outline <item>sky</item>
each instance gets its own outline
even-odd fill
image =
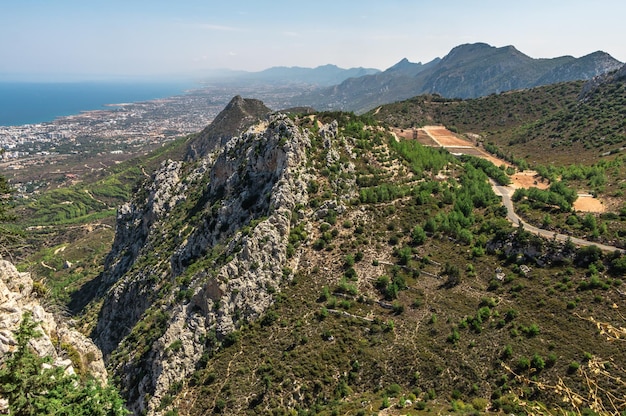
[[[622,62],[626,62],[626,3],[622,0],[529,0],[514,2],[483,0],[313,0],[309,1],[263,0],[1,0],[0,5],[0,80],[91,80],[117,78],[199,77],[213,69],[257,71],[276,66],[314,67],[333,63],[343,68],[366,67],[384,70],[404,58],[412,62],[426,62],[446,55],[453,47],[467,43],[484,42],[497,47],[512,45],[532,58],[549,58],[566,55],[579,57],[601,49]]]

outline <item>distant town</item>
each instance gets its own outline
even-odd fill
[[[235,95],[261,99],[271,108],[278,109],[290,107],[290,99],[301,92],[298,88],[261,85],[247,86],[206,85],[202,88],[189,91],[185,94],[142,102],[108,104],[104,110],[86,111],[72,116],[60,117],[50,122],[14,126],[0,126],[0,174],[8,179],[17,192],[16,196],[21,198],[52,186],[62,186],[80,181],[84,175],[100,172],[112,165],[145,153],[179,137],[199,132],[210,123]]]
[[[252,98],[262,98],[270,108],[279,108],[289,104],[289,100],[297,91],[279,91],[257,86],[248,88],[210,87],[190,91],[186,94],[143,102],[110,104],[107,109],[83,112],[76,115],[61,117],[49,122],[16,126],[0,126],[0,148],[4,149],[0,157],[1,161],[19,163],[20,159],[59,154],[94,152],[104,151],[122,153],[138,146],[154,143],[160,143],[176,137],[200,131],[209,124],[235,94],[244,94]]]
[[[0,147],[5,150],[0,157],[5,162],[14,162],[19,164],[21,159],[59,154],[105,151],[123,153],[130,148],[156,142],[162,142],[171,138],[199,131],[211,121],[219,111],[228,97],[214,96],[209,98],[205,93],[198,92],[151,101],[110,105],[109,109],[83,112],[77,115],[62,117],[50,122],[17,126],[0,126]]]

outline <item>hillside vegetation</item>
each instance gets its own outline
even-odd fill
[[[561,150],[571,145],[590,158],[577,168],[584,173],[608,148],[564,134],[571,124],[563,124],[558,146],[543,146],[552,142],[546,128],[525,142],[517,141],[523,131],[544,120],[549,127],[571,114],[589,119],[601,109],[602,98],[577,101],[582,84],[576,82],[464,101],[426,96],[384,107],[364,116],[341,112],[306,115],[270,115],[221,146],[205,146],[205,157],[163,163],[118,211],[113,248],[102,266],[102,253],[91,257],[103,272],[81,280],[69,297],[54,289],[51,295],[72,306],[83,330],[91,334],[103,350],[116,383],[133,412],[152,414],[302,414],[477,414],[485,411],[532,414],[567,411],[591,414],[618,414],[626,409],[626,357],[623,306],[626,255],[537,237],[506,221],[506,211],[488,181],[489,176],[506,183],[506,171],[472,158],[456,158],[442,149],[423,146],[412,140],[397,140],[384,126],[409,127],[442,123],[461,133],[479,134],[483,144],[513,160],[535,166],[556,184],[551,192],[569,196],[569,186],[590,179],[585,175],[568,177]],[[573,214],[564,207],[534,205],[542,196],[518,194],[518,204],[527,204],[529,217],[546,208],[558,224]],[[599,219],[606,222],[610,239],[626,233],[619,206],[594,219],[601,239]],[[31,265],[54,263],[60,280],[65,252],[52,245],[29,259]],[[114,176],[97,184],[69,190],[86,202],[107,197],[95,190],[116,180]],[[617,173],[612,182],[626,178],[616,155],[606,158],[605,172]],[[91,202],[90,209],[71,214],[83,218],[107,211],[110,202],[101,205]],[[618,100],[621,90],[605,85],[595,93],[607,100]],[[33,205],[31,223],[49,224],[49,214]],[[615,109],[608,106],[605,122],[619,127]],[[616,185],[606,183],[599,193],[618,192]],[[41,197],[64,199],[53,192]]]
[[[28,198],[17,201],[14,211],[17,222],[8,225],[12,233],[19,236],[19,246],[14,245],[11,254],[21,269],[31,271],[36,279],[46,284],[56,302],[67,308],[73,292],[100,273],[103,259],[111,248],[114,232],[116,208],[129,199],[146,178],[147,172],[152,172],[164,159],[174,157],[182,158],[185,140],[180,139],[152,152],[149,156],[121,163],[98,174],[86,177],[83,181],[33,194]]]
[[[423,96],[381,107],[369,114],[387,125],[403,128],[411,128],[431,124],[442,124],[463,135],[486,150],[517,165],[520,169],[534,168],[544,184],[560,181],[566,186],[582,194],[590,193],[601,199],[608,212],[598,215],[574,212],[570,207],[552,203],[546,204],[545,197],[528,199],[526,195],[518,194],[518,212],[530,222],[548,229],[615,245],[625,247],[620,218],[626,214],[623,198],[626,174],[623,151],[626,140],[626,127],[624,115],[626,104],[626,93],[623,76],[618,76],[623,70],[599,81],[588,83],[573,82],[499,94],[472,100],[450,100],[437,96]]]
[[[622,372],[620,343],[598,335],[598,325],[618,325],[621,281],[618,263],[592,250],[578,251],[516,231],[507,223],[482,171],[438,151],[409,142],[400,143],[367,125],[369,121],[347,114],[319,114],[315,121],[339,120],[339,133],[329,148],[313,142],[309,154],[309,204],[294,212],[289,239],[293,258],[300,259],[292,277],[286,280],[274,304],[259,321],[245,325],[211,349],[189,383],[181,385],[181,397],[172,391],[171,402],[183,414],[223,413],[230,414],[286,413],[292,408],[303,414],[372,414],[382,409],[399,414],[439,411],[477,412],[487,409],[524,413],[526,400],[543,402],[547,407],[563,406],[561,394],[587,396],[580,379],[596,370]],[[343,201],[336,209],[318,210],[333,201]],[[609,388],[604,375],[593,380]],[[328,157],[335,152],[334,163],[328,165]],[[303,127],[315,127],[305,118]],[[605,272],[589,272],[600,266]]]
[[[446,99],[436,95],[419,96],[408,100],[383,106],[371,112],[377,120],[396,127],[407,128],[433,124],[443,124],[458,132],[478,134],[484,142],[496,145],[505,155],[525,161],[532,165],[565,165],[574,163],[593,164],[603,155],[619,153],[626,140],[626,92],[623,80],[601,85],[583,100],[579,99],[584,84],[580,82],[561,83],[532,89],[495,94],[476,99],[466,100]]]

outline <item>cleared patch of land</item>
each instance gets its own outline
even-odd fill
[[[474,156],[489,160],[497,166],[511,167],[512,165],[506,161],[498,158],[481,149],[471,142],[463,138],[457,136],[443,126],[424,126],[422,129],[432,140],[440,146],[445,148],[454,154],[462,154]]]
[[[511,164],[482,150],[473,143],[467,140],[457,136],[452,132],[442,126],[426,126],[416,130],[417,134],[412,130],[402,130],[403,134],[396,134],[406,138],[419,138],[421,133],[425,134],[431,139],[431,143],[444,147],[453,154],[461,154],[474,156],[489,160],[497,166],[502,166],[511,167]],[[535,187],[541,189],[546,189],[550,186],[548,182],[540,178],[536,171],[526,170],[515,174],[511,176],[512,183],[511,188],[526,188]],[[580,194],[573,206],[576,211],[601,213],[606,211],[604,203],[591,195],[585,194]],[[423,144],[427,144],[420,141]]]
[[[531,187],[535,187],[539,189],[548,189],[549,183],[547,180],[543,179],[534,171],[530,170],[525,170],[527,171],[518,172],[511,176],[512,184],[513,188],[522,188],[526,189]]]
[[[596,198],[591,195],[580,195],[579,193],[578,199],[573,203],[573,207],[576,211],[587,212],[592,212],[601,213],[606,211],[606,207],[600,199]]]

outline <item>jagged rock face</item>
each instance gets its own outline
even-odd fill
[[[0,362],[5,354],[13,350],[16,344],[13,334],[18,329],[23,318],[24,313],[31,312],[33,321],[38,323],[43,336],[30,340],[30,346],[40,356],[48,356],[52,358],[53,365],[63,367],[67,373],[72,374],[80,370],[88,372],[102,382],[106,381],[107,373],[100,351],[92,341],[60,320],[44,308],[33,291],[33,282],[29,273],[21,273],[8,261],[0,260]],[[63,346],[74,349],[80,358],[81,363],[73,363],[58,346]],[[83,369],[74,367],[79,364]]]
[[[143,284],[141,280],[128,279],[124,285],[119,284],[118,279],[126,274],[139,257],[149,254],[153,248],[148,238],[154,224],[167,218],[170,211],[184,196],[186,189],[179,177],[182,162],[165,161],[145,187],[146,195],[142,202],[139,198],[134,202],[127,203],[118,208],[116,234],[112,250],[105,260],[105,271],[102,275],[101,291],[105,291],[115,283],[118,283],[112,290],[113,295],[108,297],[109,302],[105,302],[101,311],[101,316],[107,316],[114,321],[99,320],[96,330],[98,337],[96,341],[105,355],[110,353],[150,304],[149,302],[151,286]],[[134,305],[130,308],[124,305]],[[115,326],[119,329],[112,330]]]
[[[557,67],[542,76],[536,83],[536,85],[548,85],[553,83],[580,80],[589,80],[594,77],[614,71],[622,66],[622,63],[614,59],[609,54],[599,51],[571,61]]]
[[[187,159],[197,159],[205,156],[216,149],[222,146],[233,137],[238,135],[259,119],[265,116],[272,111],[264,105],[262,101],[254,99],[245,99],[240,96],[235,96],[220,114],[218,114],[214,121],[206,128],[189,144],[187,154]]]
[[[286,252],[292,213],[298,203],[307,203],[304,167],[309,138],[284,115],[278,114],[253,126],[201,160],[186,164],[174,162],[164,164],[147,187],[134,201],[120,208],[115,242],[102,279],[110,284],[93,337],[108,358],[110,367],[121,380],[132,411],[156,414],[162,398],[174,384],[183,381],[190,375],[205,352],[243,323],[260,317],[273,301],[273,295],[288,276]]]
[[[586,82],[581,91],[579,96],[579,100],[583,101],[591,95],[603,85],[623,81],[626,77],[626,65],[622,65],[621,67],[612,72],[606,73],[596,76],[590,80]]]
[[[549,59],[534,59],[522,53],[512,46],[495,47],[482,43],[462,45],[455,47],[444,58],[434,60],[424,65],[412,64],[404,59],[392,67],[378,74],[349,79],[339,85],[304,94],[297,102],[318,108],[351,110],[357,112],[364,112],[372,109],[379,105],[407,99],[418,95],[429,94],[438,94],[448,98],[475,98],[514,89],[526,88],[573,80],[586,80],[598,74],[618,68],[622,63],[603,52],[596,52],[580,58],[566,56]]]

